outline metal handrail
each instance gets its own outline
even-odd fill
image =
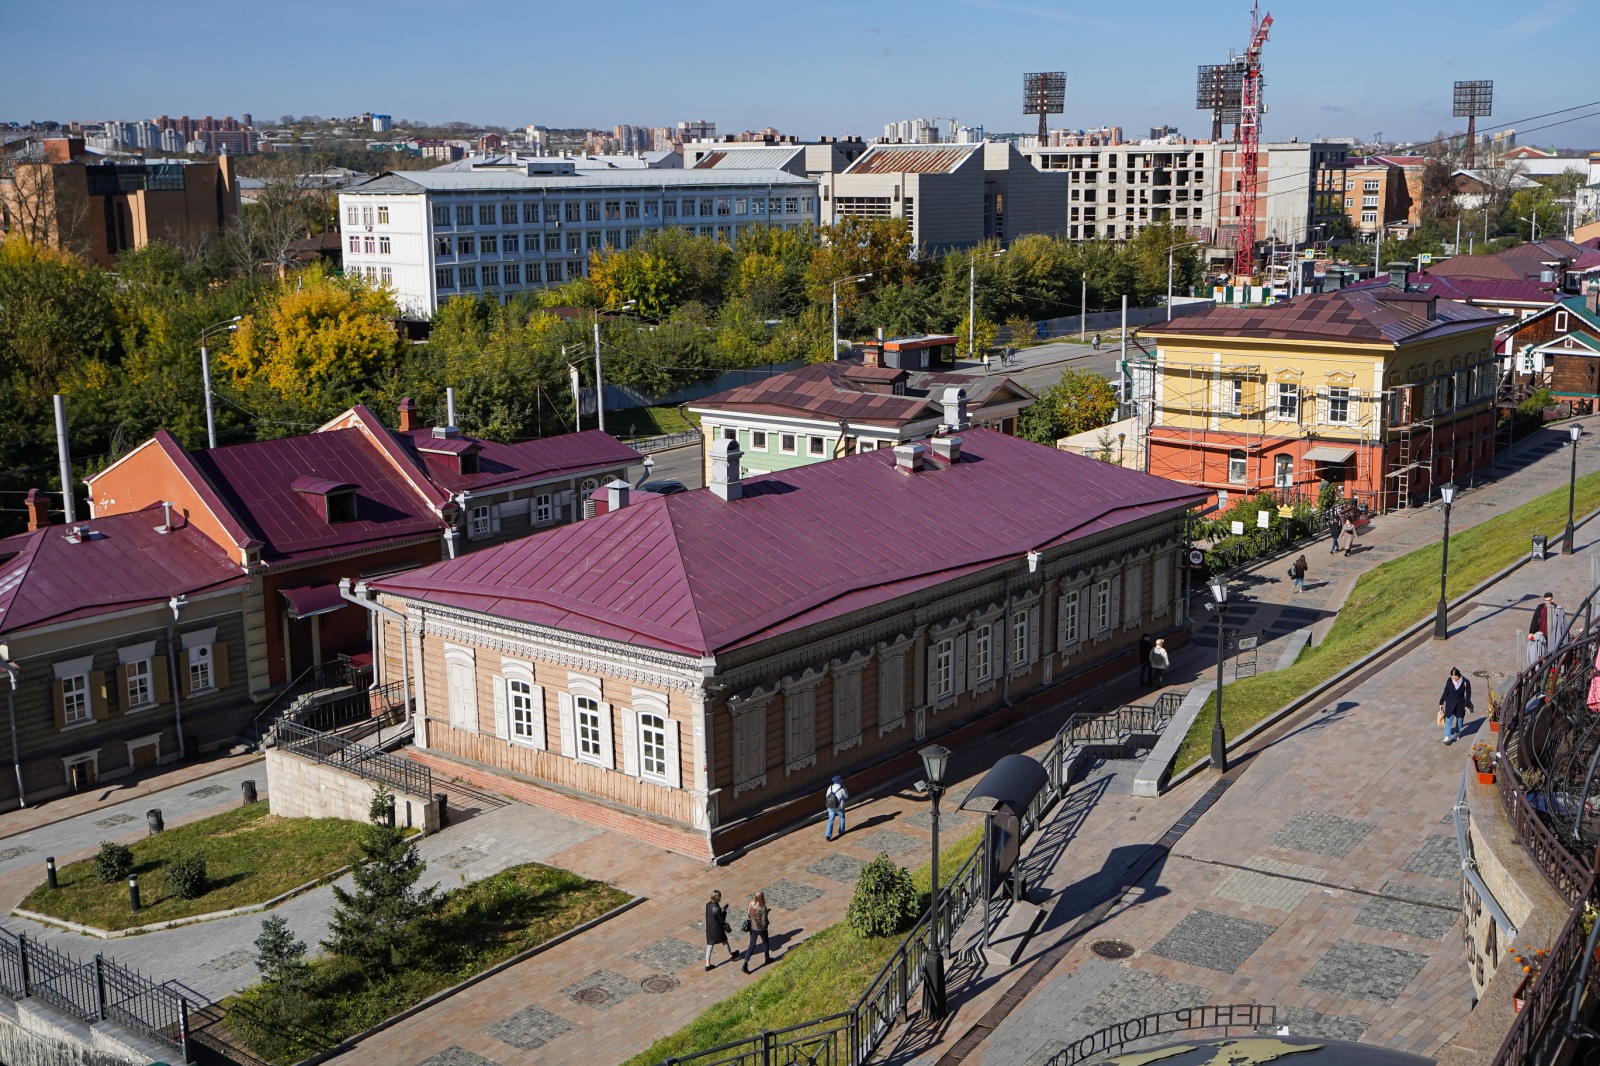
[[[432,773],[429,768],[408,758],[391,754],[370,746],[280,719],[275,728],[275,743],[280,751],[312,759],[387,785],[399,791],[428,800],[433,797]]]
[[[91,1023],[110,1021],[176,1048],[187,1063],[188,1014],[198,1006],[170,986],[158,983],[99,954],[83,961],[22,934],[0,936],[0,993],[15,1001],[35,997],[80,1020]]]

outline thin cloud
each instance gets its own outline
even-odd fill
[[[1509,37],[1520,38],[1532,36],[1550,28],[1566,20],[1571,16],[1591,6],[1589,2],[1577,3],[1551,1],[1543,4],[1506,28],[1503,35]]]
[[[1083,25],[1102,30],[1111,31],[1121,30],[1122,26],[1101,20],[1088,18],[1060,11],[1024,5],[998,2],[994,0],[953,0],[965,6],[1008,12],[1077,25]]]

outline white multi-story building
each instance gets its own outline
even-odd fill
[[[539,157],[473,169],[394,172],[339,194],[344,269],[391,287],[401,308],[409,315],[430,316],[442,302],[456,296],[505,296],[583,277],[592,252],[630,247],[647,230],[674,226],[694,228],[700,235],[730,242],[749,226],[769,225],[793,228],[818,223],[817,181],[778,170],[577,170],[570,159]]]

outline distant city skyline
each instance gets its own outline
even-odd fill
[[[0,73],[0,121],[139,119],[164,114],[254,114],[260,123],[285,114],[354,115],[368,110],[420,121],[605,128],[620,124],[658,126],[705,117],[725,132],[774,126],[787,134],[879,136],[885,123],[926,115],[998,132],[1027,132],[1033,123],[1021,114],[1021,77],[1027,71],[1066,70],[1066,112],[1051,127],[1123,126],[1135,138],[1152,126],[1173,125],[1189,138],[1208,136],[1209,118],[1193,109],[1196,68],[1245,47],[1251,10],[1241,1],[1203,7],[1171,0],[1094,7],[1049,0],[821,0],[804,8],[709,0],[593,6],[505,0],[398,0],[327,5],[288,0],[272,7],[82,0],[74,5],[9,5],[1,21],[13,41],[54,41],[58,47],[14,49]],[[1485,133],[1515,125],[1520,143],[1600,148],[1600,95],[1578,72],[1587,69],[1585,29],[1595,1],[1506,6],[1466,0],[1449,7],[1365,3],[1334,18],[1280,0],[1266,53],[1266,139],[1346,137],[1417,141],[1463,128],[1449,113],[1452,80],[1488,77],[1496,82],[1494,115],[1477,127]]]

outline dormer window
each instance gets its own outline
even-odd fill
[[[330,525],[354,521],[358,518],[357,485],[312,477],[303,476],[295,479],[291,485],[294,491],[305,495]]]
[[[326,499],[326,516],[329,523],[334,524],[355,521],[357,517],[357,503],[356,494],[353,488],[327,494]]]
[[[479,463],[477,451],[459,453],[459,473],[463,475],[471,475],[479,472]]]

